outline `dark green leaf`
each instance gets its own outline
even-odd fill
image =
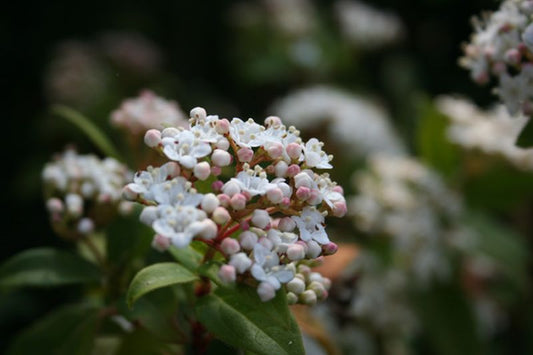
[[[76,355],[91,354],[95,335],[99,321],[98,310],[89,306],[83,305],[69,305],[53,312],[35,323],[16,337],[7,354],[20,355],[32,355],[38,353],[42,355]]]
[[[166,344],[152,334],[143,329],[136,329],[135,331],[125,336],[118,350],[115,354],[118,355],[150,355],[173,354],[179,354],[178,347],[179,346]]]
[[[202,259],[202,255],[190,245],[184,248],[178,248],[171,246],[169,250],[170,254],[181,264],[186,267],[189,271],[195,272],[199,265]]]
[[[100,270],[93,264],[74,254],[64,251],[57,250],[49,248],[38,248],[24,251],[8,259],[0,268],[0,287],[8,287],[37,286],[42,287],[99,281],[101,277]]]
[[[213,293],[200,298],[196,306],[197,317],[206,328],[218,338],[226,342],[232,346],[259,354],[304,354],[300,331],[288,308],[284,292],[279,291],[274,299],[268,302],[262,302],[253,288],[244,286],[233,288],[219,288]]]
[[[516,145],[522,148],[532,148],[533,146],[533,124],[530,120],[522,130],[519,135],[517,139]]]
[[[127,302],[130,307],[132,306],[134,302],[145,294],[153,290],[171,285],[190,282],[198,279],[199,278],[184,267],[177,263],[168,262],[166,263],[160,263],[149,266],[139,271],[130,284],[127,294]]]
[[[138,222],[138,212],[126,217],[117,217],[110,226],[106,229],[107,255],[109,260],[116,264],[124,263],[132,258],[144,256],[149,251],[153,235],[153,230],[145,225]]]
[[[121,160],[120,156],[111,142],[100,129],[87,118],[80,113],[68,107],[61,105],[52,106],[52,112],[57,115],[67,120],[76,126],[88,136],[91,140],[105,155]]]

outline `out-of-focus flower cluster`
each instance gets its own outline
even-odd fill
[[[116,126],[124,129],[135,136],[140,134],[144,134],[148,129],[170,127],[186,127],[188,123],[185,115],[178,105],[175,101],[169,101],[157,96],[152,91],[146,90],[140,93],[139,97],[125,100],[118,109],[112,112],[111,118],[111,122]]]
[[[447,132],[449,139],[467,149],[476,149],[488,154],[499,155],[521,169],[528,170],[533,170],[533,149],[523,149],[516,146],[515,142],[520,132],[530,119],[522,115],[512,118],[503,105],[499,105],[488,111],[483,111],[468,100],[449,97],[439,97],[436,102],[438,109],[452,120]]]
[[[103,227],[116,212],[128,213],[133,206],[130,202],[122,200],[121,193],[123,186],[130,178],[131,174],[126,167],[113,158],[106,158],[102,160],[93,155],[80,155],[71,149],[67,149],[64,153],[56,157],[53,162],[47,164],[42,173],[42,178],[44,183],[46,206],[49,212],[54,229],[62,236],[68,238],[74,238],[91,234],[96,228]]]
[[[533,7],[533,1],[527,0],[506,0],[501,5],[499,9],[492,13],[484,14],[482,18],[473,18],[475,31],[470,41],[464,48],[465,55],[460,61],[461,65],[470,70],[473,80],[480,84],[486,84],[493,75],[497,82],[495,91],[507,108],[511,116],[522,112],[527,115],[533,113],[533,57],[533,25],[532,21]]]
[[[355,45],[359,48],[372,49],[380,47],[396,42],[402,38],[405,30],[402,22],[395,14],[382,11],[358,1],[341,0],[335,3],[335,14],[339,22],[341,30],[346,39]]]
[[[168,127],[160,131],[153,129],[146,132],[145,143],[167,157],[171,161],[157,168],[151,167],[136,174],[133,182],[124,188],[124,196],[130,200],[140,202],[146,205],[140,217],[141,221],[155,229],[154,247],[162,251],[172,245],[182,249],[195,240],[203,241],[225,258],[219,272],[220,279],[227,282],[256,282],[258,295],[265,301],[274,297],[284,283],[289,303],[312,304],[327,297],[330,281],[319,274],[311,271],[309,267],[319,262],[321,256],[335,253],[338,247],[330,241],[325,230],[325,217],[329,215],[340,217],[347,212],[342,188],[332,181],[326,173],[319,173],[315,170],[330,169],[332,157],[323,151],[323,144],[315,138],[303,143],[296,128],[284,126],[278,117],[270,116],[265,121],[265,127],[250,119],[246,121],[236,118],[229,120],[207,115],[203,108],[196,108],[191,111],[190,125],[188,129]]]
[[[353,150],[360,158],[366,154],[382,153],[393,154],[402,154],[406,150],[390,125],[388,115],[381,107],[362,97],[346,93],[338,89],[325,86],[317,86],[296,91],[275,104],[272,110],[289,124],[293,124],[304,130],[311,130],[323,127],[331,139]]]

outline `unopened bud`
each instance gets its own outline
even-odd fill
[[[276,159],[280,157],[283,153],[284,148],[282,144],[278,142],[272,142],[265,147],[265,149],[268,154],[272,159]]]
[[[317,302],[317,297],[316,293],[311,290],[307,290],[300,294],[300,299],[301,303],[311,306],[316,304]]]
[[[176,128],[174,127],[167,127],[166,129],[165,127],[161,133],[161,138],[173,138],[181,132]]]
[[[303,246],[299,244],[292,244],[287,248],[287,252],[286,253],[289,260],[294,261],[300,260],[304,258],[305,256],[305,250]]]
[[[304,172],[301,172],[294,176],[295,188],[304,187],[311,188],[313,183],[313,182],[312,178],[308,174]]]
[[[245,147],[241,147],[237,152],[237,156],[240,162],[250,162],[253,158],[254,153],[252,149]]]
[[[265,119],[265,126],[268,127],[278,127],[282,125],[282,122],[280,118],[276,116],[270,116]]]
[[[235,282],[236,278],[236,270],[234,266],[230,265],[222,265],[219,270],[218,274],[221,280],[226,283],[231,283]]]
[[[267,199],[271,202],[275,204],[281,203],[282,200],[284,196],[282,190],[278,188],[274,188],[269,190],[266,192]]]
[[[288,168],[286,174],[289,177],[293,177],[300,173],[300,169],[299,165],[295,164],[291,164]]]
[[[153,239],[152,242],[152,247],[157,250],[161,252],[165,251],[169,248],[171,244],[171,240],[169,238],[156,234]]]
[[[300,278],[295,277],[290,281],[286,284],[287,290],[294,293],[295,294],[300,294],[304,292],[306,288],[305,282]]]
[[[307,254],[306,252],[307,257],[311,258],[312,259],[316,258],[321,254],[322,250],[321,246],[315,241],[313,240],[311,240],[307,242]]]
[[[194,166],[193,172],[195,177],[202,181],[206,180],[210,175],[211,171],[211,167],[210,167],[209,163],[208,163],[204,161],[199,163]]]
[[[276,290],[273,285],[267,282],[262,282],[258,285],[257,292],[260,298],[263,302],[269,301],[275,297]]]
[[[292,218],[288,217],[284,217],[280,219],[278,223],[278,229],[283,232],[291,232],[295,229],[296,225],[295,221]]]
[[[277,177],[285,177],[287,173],[288,168],[288,164],[284,161],[280,161],[275,165],[274,172]]]
[[[230,154],[227,151],[219,149],[215,149],[211,157],[212,161],[216,166],[223,167],[228,166],[231,162],[232,158]]]
[[[59,213],[63,212],[64,208],[63,202],[58,198],[51,198],[47,200],[46,204],[47,210],[51,213]]]
[[[251,222],[253,225],[261,229],[265,229],[270,223],[271,219],[269,214],[266,210],[262,210],[258,209],[253,212]]]
[[[231,218],[229,212],[223,207],[217,207],[213,212],[212,217],[215,222],[220,225],[222,225],[228,222]]]
[[[231,256],[229,264],[233,266],[234,266],[238,273],[242,274],[243,273],[251,267],[252,263],[252,262],[245,253],[241,252],[242,253],[238,253]]]
[[[145,143],[148,147],[153,148],[157,147],[161,142],[161,132],[158,130],[154,129],[150,129],[145,133],[144,140]]]
[[[231,181],[226,182],[222,188],[222,192],[230,197],[231,197],[241,192],[241,189],[238,183],[230,180]]]
[[[307,200],[310,196],[311,195],[311,191],[308,187],[302,186],[296,190],[296,196],[299,200],[303,201]]]
[[[296,143],[291,143],[287,145],[286,150],[287,153],[291,159],[296,160],[294,159],[299,159],[300,155],[301,155],[302,149],[301,145]]]
[[[226,238],[222,241],[220,246],[222,251],[228,256],[235,254],[240,251],[240,245],[238,241],[232,238],[227,237],[229,238]]]
[[[144,208],[139,217],[140,221],[146,225],[151,226],[154,221],[158,218],[158,208],[154,206],[148,206]]]
[[[80,234],[86,235],[92,233],[94,230],[94,222],[89,218],[82,218],[78,223],[77,229]]]
[[[248,250],[252,250],[257,243],[258,242],[258,238],[256,234],[252,232],[248,231],[245,231],[241,233],[239,237],[240,243],[243,249]]]
[[[245,208],[246,206],[247,199],[246,198],[243,194],[239,193],[237,193],[231,197],[230,203],[231,207],[235,210],[241,210]]]
[[[298,301],[298,296],[291,292],[288,292],[286,295],[287,303],[290,305],[296,304]]]
[[[202,210],[209,214],[210,214],[218,207],[220,203],[218,198],[212,193],[209,193],[204,196],[202,200],[201,205]]]
[[[201,107],[194,107],[190,112],[190,117],[201,121],[206,119],[207,113],[205,109]]]
[[[215,129],[219,134],[225,134],[229,132],[230,123],[227,119],[223,118],[225,119],[221,119],[216,122]]]
[[[230,145],[229,141],[224,137],[222,137],[215,143],[216,148],[226,151],[229,149]]]

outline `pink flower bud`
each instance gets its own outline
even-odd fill
[[[152,242],[152,247],[157,250],[161,252],[165,251],[169,248],[171,244],[171,240],[169,238],[156,234],[153,239]]]
[[[276,291],[274,286],[267,282],[262,282],[258,285],[257,292],[261,300],[264,302],[268,301],[274,298],[275,296]]]
[[[226,138],[222,137],[215,143],[216,148],[226,151],[229,149],[230,144],[228,140]]]
[[[283,161],[280,161],[275,165],[274,172],[277,177],[285,177],[287,173],[288,168],[288,164],[287,163]],[[271,166],[270,164],[269,167]]]
[[[331,242],[322,246],[322,248],[324,255],[332,255],[336,253],[338,249],[338,245],[332,242]]]
[[[296,224],[292,218],[288,217],[284,217],[280,219],[278,223],[278,229],[283,232],[291,232],[295,229],[296,225]]]
[[[230,122],[226,119],[225,118],[217,121],[215,127],[216,132],[220,134],[225,134],[229,132],[230,124]]]
[[[307,201],[308,204],[312,205],[316,205],[320,204],[323,200],[322,195],[319,190],[315,189],[312,189],[309,197]]]
[[[218,275],[223,282],[227,283],[231,283],[235,282],[236,278],[236,270],[234,266],[230,265],[222,265],[219,270]]]
[[[343,186],[337,185],[332,188],[332,191],[340,193],[340,194],[344,195],[344,191],[342,187]]]
[[[291,201],[288,197],[284,197],[281,202],[280,205],[283,207],[289,207],[291,203]]]
[[[274,188],[269,190],[266,192],[267,199],[271,202],[275,204],[281,203],[282,200],[284,196],[282,190],[278,188]]]
[[[221,243],[220,247],[223,252],[228,256],[235,254],[240,251],[240,245],[238,241],[232,238],[225,238]]]
[[[276,159],[280,157],[283,153],[283,146],[281,143],[277,142],[275,142],[268,144],[265,148],[265,149],[268,154],[272,159]]]
[[[221,167],[228,166],[231,162],[232,158],[230,154],[226,151],[219,149],[215,149],[211,157],[213,163],[217,166]]]
[[[207,115],[206,111],[204,108],[200,107],[194,107],[190,112],[190,117],[195,119],[198,120],[205,120]]]
[[[201,203],[201,207],[206,213],[210,214],[219,206],[220,202],[218,198],[212,193],[207,193],[203,198]]]
[[[145,143],[148,147],[153,148],[157,147],[161,142],[161,132],[158,130],[154,129],[150,129],[145,133],[144,140]]]
[[[202,181],[206,180],[210,175],[211,171],[211,168],[208,162],[200,162],[194,166],[193,172],[195,177]]]
[[[486,71],[482,71],[477,73],[473,76],[473,80],[478,84],[482,85],[487,83],[489,79],[489,76],[487,72]]]
[[[245,231],[240,234],[239,238],[241,247],[246,250],[252,250],[257,243],[258,241],[258,236],[254,233],[249,231]]]
[[[282,125],[282,122],[280,118],[276,116],[270,116],[265,119],[265,126],[268,127],[278,127]]]
[[[305,250],[303,246],[299,244],[292,244],[287,248],[287,252],[286,253],[289,260],[294,261],[300,260],[304,258],[305,256]]]
[[[251,195],[248,191],[241,191],[241,193],[246,199],[246,201],[250,201],[252,196]]]
[[[230,220],[231,217],[228,211],[223,207],[217,207],[213,212],[212,217],[215,222],[220,225],[222,225],[226,223]]]
[[[313,281],[309,284],[308,289],[313,291],[316,295],[318,299],[319,300],[323,300],[326,298],[327,298],[328,293],[321,282]]]
[[[47,210],[51,213],[59,213],[63,212],[64,208],[63,202],[58,198],[51,198],[47,200],[46,204]]]
[[[250,229],[250,226],[248,221],[247,220],[243,220],[240,224],[240,226],[241,230],[246,231]]]
[[[286,174],[289,177],[293,177],[300,173],[300,167],[296,164],[291,164],[288,168]]]
[[[237,210],[241,210],[245,208],[246,204],[247,201],[245,196],[239,192],[231,197],[230,204],[233,209]]]
[[[174,162],[168,162],[161,167],[161,169],[165,169],[167,174],[167,178],[171,178],[169,179],[176,177],[180,175],[181,169],[178,163]]]
[[[313,179],[305,172],[301,172],[294,176],[295,187],[298,188],[303,186],[304,187],[311,188],[313,184]]]
[[[211,240],[209,239],[214,239],[217,235],[218,229],[217,225],[210,219],[206,219],[201,222],[202,224],[202,228],[199,233],[199,236],[204,239]]]
[[[296,196],[299,200],[304,201],[308,199],[311,195],[311,191],[309,188],[302,186],[303,187],[299,187],[296,192]]]
[[[217,197],[219,201],[221,206],[225,207],[229,207],[230,205],[231,198],[228,195],[224,194],[218,194]]]
[[[215,176],[219,176],[222,172],[221,168],[217,166],[212,166],[211,169],[211,174]]]
[[[234,282],[237,277],[237,272],[233,266],[231,265],[222,265],[218,271],[218,276],[222,281],[226,283],[230,283]]]
[[[270,223],[271,219],[269,213],[265,210],[257,209],[253,212],[252,216],[251,223],[255,226],[261,229],[265,229]]]
[[[224,184],[222,181],[218,180],[212,183],[211,187],[214,192],[220,192]]]
[[[509,49],[505,54],[504,56],[506,61],[511,64],[514,65],[519,64],[521,60],[521,54],[518,49],[516,49],[512,48],[514,49]]]
[[[229,180],[231,181],[226,182],[222,188],[223,193],[231,197],[241,192],[241,188],[239,184],[237,182],[233,181]]]
[[[333,204],[333,206],[332,211],[334,216],[337,217],[342,217],[346,215],[347,211],[347,207],[345,202],[343,201],[338,201]]]
[[[300,155],[301,155],[302,149],[301,145],[296,143],[291,143],[287,145],[286,150],[287,153],[291,159],[299,159]]]
[[[237,152],[237,156],[240,162],[250,162],[253,158],[254,153],[252,149],[245,147],[241,147]]]

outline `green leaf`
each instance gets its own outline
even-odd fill
[[[259,354],[304,354],[303,346],[300,331],[289,310],[284,292],[279,291],[273,300],[266,302],[262,302],[253,288],[246,286],[241,286],[234,288],[219,287],[214,293],[201,297],[196,306],[196,313],[199,320],[206,328],[218,338],[232,346]]]
[[[195,272],[199,266],[202,259],[202,255],[190,245],[184,248],[177,248],[173,246],[170,247],[169,250],[170,253],[176,260],[190,271]]]
[[[144,355],[179,354],[181,353],[178,346],[174,345],[166,344],[152,334],[143,329],[136,329],[135,331],[125,336],[118,350],[115,354],[118,355],[133,355],[135,354]]]
[[[94,282],[98,282],[101,278],[100,270],[93,264],[74,254],[64,251],[47,248],[37,248],[24,251],[10,258],[0,266],[0,287],[10,288],[28,286],[45,287],[79,283]]]
[[[99,128],[91,122],[92,121],[80,113],[68,107],[61,105],[56,105],[51,108],[53,113],[67,120],[76,126],[87,135],[98,148],[106,155],[119,160],[122,160],[118,152],[111,142]]]
[[[139,271],[132,281],[127,292],[127,303],[130,308],[135,301],[147,293],[153,290],[164,287],[177,284],[190,282],[198,279],[198,277],[179,264],[170,262],[163,263],[160,263],[149,266]]]
[[[32,355],[37,352],[42,355],[87,355],[92,353],[94,339],[99,321],[98,310],[86,305],[70,305],[55,311],[36,322],[16,337],[8,351],[9,355]]]
[[[527,122],[525,126],[520,133],[517,139],[516,145],[522,148],[529,148],[533,147],[533,124],[531,120]]]
[[[130,259],[143,256],[151,250],[151,242],[153,238],[153,230],[147,226],[138,222],[139,213],[134,213],[127,217],[119,216],[113,221],[106,230],[106,249],[108,259],[115,264],[120,264],[127,263]]]

